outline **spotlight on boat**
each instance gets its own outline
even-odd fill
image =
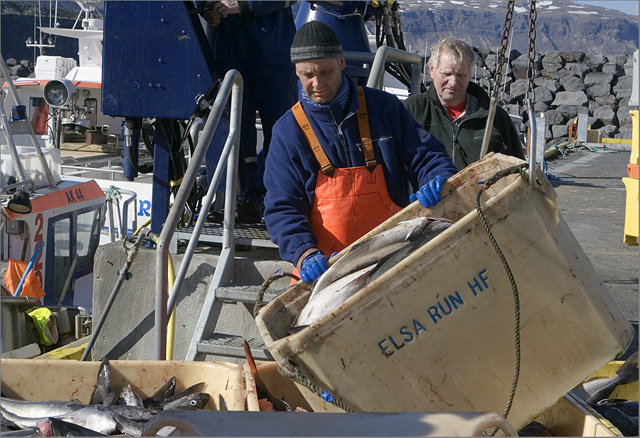
[[[76,92],[76,89],[74,85],[70,80],[63,78],[49,81],[44,87],[43,93],[45,102],[51,106],[56,107],[62,107],[68,105]]]
[[[7,205],[8,209],[16,213],[23,214],[27,214],[32,211],[32,207],[30,199],[29,193],[22,190],[17,190],[13,196],[9,201]]]

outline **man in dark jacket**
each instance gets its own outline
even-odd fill
[[[213,28],[213,53],[220,78],[231,69],[239,70],[243,80],[242,120],[240,138],[240,160],[239,167],[240,201],[238,205],[236,221],[240,223],[254,223],[262,221],[262,197],[265,191],[257,153],[256,109],[260,116],[264,138],[263,149],[266,156],[273,125],[296,101],[296,79],[294,69],[289,59],[289,51],[295,32],[295,26],[290,1],[225,1],[201,2],[200,5],[209,4],[211,8],[201,13],[203,17]],[[214,148],[210,147],[207,156],[207,172],[210,180],[214,168],[211,162],[216,158]]]
[[[327,259],[332,253],[343,249],[407,205],[411,198],[411,190],[417,190],[416,197],[424,207],[434,206],[439,200],[443,182],[457,171],[442,144],[421,127],[395,96],[379,90],[356,86],[353,80],[344,74],[345,60],[340,41],[331,27],[319,21],[312,21],[299,27],[291,47],[291,58],[300,81],[299,102],[274,124],[271,146],[266,161],[264,181],[267,191],[265,199],[265,222],[273,241],[278,244],[281,257],[296,265],[304,282],[313,281],[328,268]]]
[[[410,97],[404,101],[405,105],[421,125],[442,142],[458,168],[463,168],[479,159],[487,120],[490,99],[486,92],[478,85],[470,81],[475,61],[475,55],[471,47],[463,41],[452,37],[448,37],[439,41],[431,50],[431,57],[429,61],[429,69],[433,82],[427,91]],[[497,106],[490,138],[488,152],[498,152],[524,159],[523,149],[515,125],[505,110]]]

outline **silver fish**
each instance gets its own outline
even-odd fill
[[[401,248],[409,242],[420,236],[434,219],[426,217],[419,217],[406,221],[400,222],[395,226],[372,237],[352,245],[344,255],[330,266],[328,270],[315,282],[312,294],[317,292],[339,279],[374,263]]]
[[[55,401],[29,401],[17,400],[5,397],[0,397],[0,406],[4,409],[20,417],[42,417],[62,415],[84,407],[84,405],[75,402]]]
[[[56,417],[62,420],[91,429],[103,434],[110,434],[117,431],[117,424],[114,418],[115,414],[111,409],[111,407],[93,406],[88,406],[86,407],[72,412],[68,414]]]
[[[208,402],[210,397],[208,393],[193,393],[177,399],[165,404],[163,407],[163,410],[177,409],[186,410],[190,410],[203,409]]]
[[[310,325],[336,308],[365,285],[370,273],[374,269],[376,265],[370,265],[343,277],[332,283],[318,292],[311,295],[308,302],[299,315],[293,325],[295,327],[300,327]]]
[[[141,408],[144,406],[142,400],[139,395],[134,392],[130,384],[125,385],[120,392],[120,396],[116,404],[120,405],[133,406]]]
[[[40,431],[47,436],[58,437],[82,437],[109,436],[88,428],[56,418],[49,418],[49,425],[39,424]],[[47,434],[46,426],[48,426],[48,432],[50,433]]]
[[[114,418],[114,413],[109,408],[98,406],[86,406],[82,408],[62,415],[55,416],[55,418],[85,427],[89,428],[103,434],[109,434],[117,431],[117,424]],[[22,417],[7,411],[0,407],[0,414],[22,429],[31,429],[38,428],[38,423],[48,422],[51,417]]]
[[[90,402],[91,405],[102,405],[107,406],[115,402],[115,394],[111,391],[110,382],[110,369],[109,362],[106,358],[101,362],[97,380],[97,382],[91,397]]]
[[[309,325],[336,308],[368,283],[374,280],[433,238],[453,224],[450,220],[422,217],[404,222],[400,222],[397,226],[352,246],[347,253],[330,267],[314,286],[312,293],[306,305],[293,323],[293,330]]]
[[[135,420],[116,414],[115,419],[118,424],[118,429],[123,433],[128,436],[141,436],[143,431],[145,427],[148,423],[148,421]]]
[[[146,407],[150,405],[159,405],[167,399],[175,394],[176,378],[177,377],[173,376],[161,387],[151,396],[143,401],[144,406]]]
[[[107,407],[103,407],[115,413],[114,414],[134,420],[144,420],[148,421],[156,414],[161,411],[160,409],[148,408],[141,408],[134,406],[116,405],[111,406]]]
[[[199,382],[177,393],[172,396],[167,398],[162,402],[161,401],[160,406],[164,406],[168,404],[177,400],[183,399],[185,397],[195,393],[199,393],[205,385],[205,382]]]

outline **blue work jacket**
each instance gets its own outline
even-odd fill
[[[264,218],[272,240],[277,244],[282,258],[295,264],[303,253],[310,248],[317,247],[317,239],[311,229],[308,219],[313,203],[319,165],[291,110],[274,125],[269,152],[266,161],[264,180],[266,190]],[[410,193],[440,174],[446,179],[458,172],[443,145],[416,122],[414,118],[395,96],[376,89],[364,88],[374,154],[378,164],[382,165],[389,196],[400,207],[408,206]],[[348,111],[343,110],[336,102],[321,106],[309,104],[302,97],[303,90],[299,87],[299,97],[314,132],[332,164],[336,168],[365,166],[357,115],[359,106],[355,84],[352,79],[343,74],[343,80],[349,81],[350,91]]]

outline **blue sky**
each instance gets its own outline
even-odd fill
[[[616,9],[631,15],[638,15],[638,8],[639,4],[638,0],[615,0],[593,1],[586,1],[580,0],[576,3],[582,3],[609,8],[612,9]]]

